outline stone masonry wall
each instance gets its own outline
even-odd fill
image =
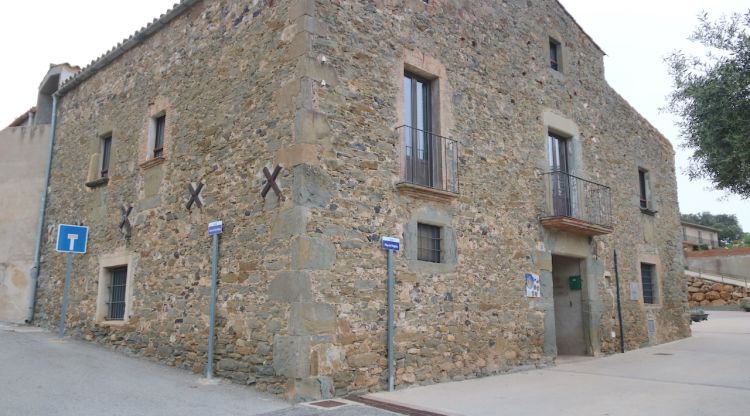
[[[58,322],[65,257],[53,251],[56,223],[84,223],[91,228],[88,254],[75,257],[68,321],[69,333],[128,352],[199,372],[205,367],[210,283],[210,240],[206,231],[208,221],[223,219],[217,315],[217,375],[279,394],[286,392],[286,379],[273,368],[274,337],[286,334],[290,305],[276,300],[268,282],[290,269],[289,236],[305,226],[299,213],[292,209],[293,170],[290,162],[278,177],[287,199],[279,201],[271,191],[265,201],[259,196],[264,178],[261,169],[289,159],[286,150],[293,139],[292,107],[300,90],[294,39],[302,11],[290,2],[203,1],[62,98],[52,174],[37,317],[45,327]],[[98,282],[103,256],[128,255],[133,273],[128,318],[124,323],[105,323],[95,320]],[[165,161],[153,165],[145,164],[149,117],[166,110]],[[110,131],[113,138],[110,175],[107,186],[87,189],[90,160],[99,161],[99,137]],[[189,183],[203,182],[203,208],[186,209]],[[122,205],[133,205],[131,235],[128,239],[118,227]]]
[[[206,223],[223,218],[218,311],[217,374],[298,400],[378,390],[386,387],[386,330],[385,255],[378,242],[383,235],[401,236],[404,248],[396,257],[396,363],[398,387],[482,376],[552,362],[557,350],[550,343],[551,285],[542,286],[543,298],[525,298],[523,275],[530,271],[549,279],[552,255],[566,254],[565,247],[575,247],[586,265],[589,291],[585,315],[591,324],[588,352],[597,356],[618,349],[612,251],[618,251],[628,349],[689,336],[672,148],[604,81],[602,53],[555,1],[541,1],[295,1],[204,1],[63,97],[52,177],[38,312],[42,324],[52,326],[58,318],[64,258],[51,250],[57,222],[83,222],[92,228],[89,254],[77,257],[67,325],[72,334],[197,372],[205,365],[210,267]],[[406,67],[438,77],[436,133],[458,139],[460,191],[457,196],[401,187],[401,140],[394,129],[403,123],[402,76]],[[611,187],[614,233],[601,237],[576,237],[544,229],[547,118],[575,125],[575,144],[581,157],[575,174]],[[103,263],[110,254],[129,258],[133,273],[128,319],[123,323],[102,322],[97,317],[97,288]],[[417,261],[415,232],[419,222],[442,226],[443,264]],[[639,262],[657,263],[659,303],[652,306],[626,297],[628,284],[640,282]],[[108,185],[87,189],[101,134],[113,133],[113,164]],[[147,161],[148,119],[167,111],[165,161]],[[638,207],[638,166],[649,169],[657,214],[642,214]],[[260,198],[264,165],[272,171],[276,164],[284,165],[278,182],[285,198]],[[563,43],[563,72],[548,68],[548,39],[552,36]],[[117,227],[122,204],[134,204],[132,236],[126,238]],[[204,182],[203,207],[186,210],[188,183]],[[655,333],[647,332],[649,318],[655,321]]]
[[[744,287],[720,283],[695,277],[689,276],[687,280],[688,286],[688,294],[689,306],[692,308],[707,306],[715,306],[738,305],[742,299],[750,296],[750,291]]]
[[[679,221],[672,149],[664,138],[607,85],[603,78],[602,55],[555,2],[379,2],[316,2],[327,31],[314,36],[312,56],[325,57],[336,76],[314,90],[317,111],[325,115],[331,128],[330,151],[320,163],[338,189],[327,208],[315,211],[312,221],[320,223],[321,236],[338,247],[336,266],[316,279],[316,295],[339,305],[339,341],[349,367],[334,375],[337,389],[370,390],[384,388],[385,255],[373,241],[380,235],[397,235],[408,241],[408,223],[415,218],[447,217],[447,227],[455,230],[458,264],[438,267],[397,255],[397,385],[422,384],[492,374],[522,365],[545,363],[544,318],[551,305],[523,297],[523,273],[545,271],[549,251],[537,249],[549,233],[538,225],[545,201],[546,135],[542,114],[546,109],[573,121],[578,127],[584,155],[579,175],[611,187],[615,234],[585,242],[601,268],[597,282],[601,303],[597,313],[599,344],[592,353],[614,353],[619,345],[615,306],[612,249],[618,249],[621,284],[640,283],[639,264],[646,258],[659,264],[660,305],[646,307],[641,300],[622,300],[628,349],[689,336],[678,234]],[[453,92],[440,103],[442,114],[449,105],[452,120],[442,120],[439,133],[460,141],[460,197],[445,203],[399,193],[393,186],[401,180],[398,135],[392,130],[403,123],[398,104],[405,61],[421,63],[426,71],[436,61],[447,69],[439,87]],[[650,169],[657,215],[642,214],[638,207],[638,166]],[[567,66],[562,75],[548,68],[544,46],[550,33],[563,40]],[[656,333],[649,336],[647,319],[656,321]]]

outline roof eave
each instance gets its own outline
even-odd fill
[[[60,97],[69,92],[107,66],[118,58],[139,45],[173,20],[181,15],[192,6],[203,0],[183,0],[179,3],[176,3],[173,8],[169,10],[129,37],[98,58],[93,61],[74,76],[69,79],[59,88],[55,94]]]

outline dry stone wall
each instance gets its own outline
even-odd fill
[[[750,296],[750,291],[746,288],[728,284],[724,284],[691,276],[687,278],[689,306],[692,308],[714,306],[739,305],[744,298]]]
[[[640,282],[639,263],[645,259],[658,265],[659,305],[645,307],[640,299],[622,301],[628,349],[689,336],[672,150],[662,137],[604,82],[601,52],[555,1],[532,1],[293,1],[252,2],[203,0],[157,33],[65,95],[61,101],[38,306],[39,321],[50,327],[58,318],[64,258],[51,250],[55,223],[83,222],[92,228],[89,254],[76,258],[68,330],[77,336],[200,373],[205,366],[210,268],[206,223],[221,217],[225,224],[221,242],[217,335],[217,375],[298,400],[378,390],[386,386],[386,259],[378,243],[383,235],[401,236],[405,248],[396,257],[396,387],[484,376],[522,367],[550,364],[556,354],[551,279],[552,255],[579,253],[587,271],[587,351],[594,356],[614,352],[618,347],[612,251],[618,250],[621,285]],[[547,117],[563,119],[574,127],[579,164],[577,174],[612,188],[614,234],[590,238],[551,232],[539,224],[545,205]],[[402,152],[396,127],[403,123],[402,76],[406,67],[440,77],[435,99],[439,118],[435,130],[459,141],[459,195],[400,189]],[[96,320],[103,257],[113,253],[128,258],[133,274],[127,320],[121,324]],[[101,134],[113,133],[113,164],[108,185],[91,189],[85,187]],[[443,262],[436,264],[417,260],[415,232],[419,222],[442,226]],[[165,161],[148,161],[149,119],[166,111]],[[650,169],[657,215],[645,215],[638,209],[638,166]],[[263,167],[272,168],[283,165],[278,181],[284,198],[258,196],[264,184]],[[563,73],[548,68],[546,48],[551,35],[563,42]],[[523,275],[528,272],[543,275],[542,299],[525,298]],[[186,209],[188,184],[204,183],[201,208]],[[121,205],[134,205],[130,237],[118,230]],[[648,320],[655,321],[655,333],[648,332]]]

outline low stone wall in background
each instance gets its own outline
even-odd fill
[[[750,291],[743,287],[727,284],[719,283],[694,277],[688,277],[688,298],[690,307],[709,306],[722,306],[739,304],[741,299],[746,297],[750,297]]]

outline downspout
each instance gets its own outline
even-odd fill
[[[47,162],[43,190],[40,203],[39,212],[39,218],[37,226],[36,241],[34,255],[34,262],[31,271],[31,289],[28,301],[29,309],[27,313],[26,323],[29,324],[33,323],[36,300],[36,296],[40,271],[40,264],[41,250],[46,209],[47,194],[49,182],[56,133],[57,111],[57,103],[58,95],[56,91],[52,96],[52,108],[51,127]]]

